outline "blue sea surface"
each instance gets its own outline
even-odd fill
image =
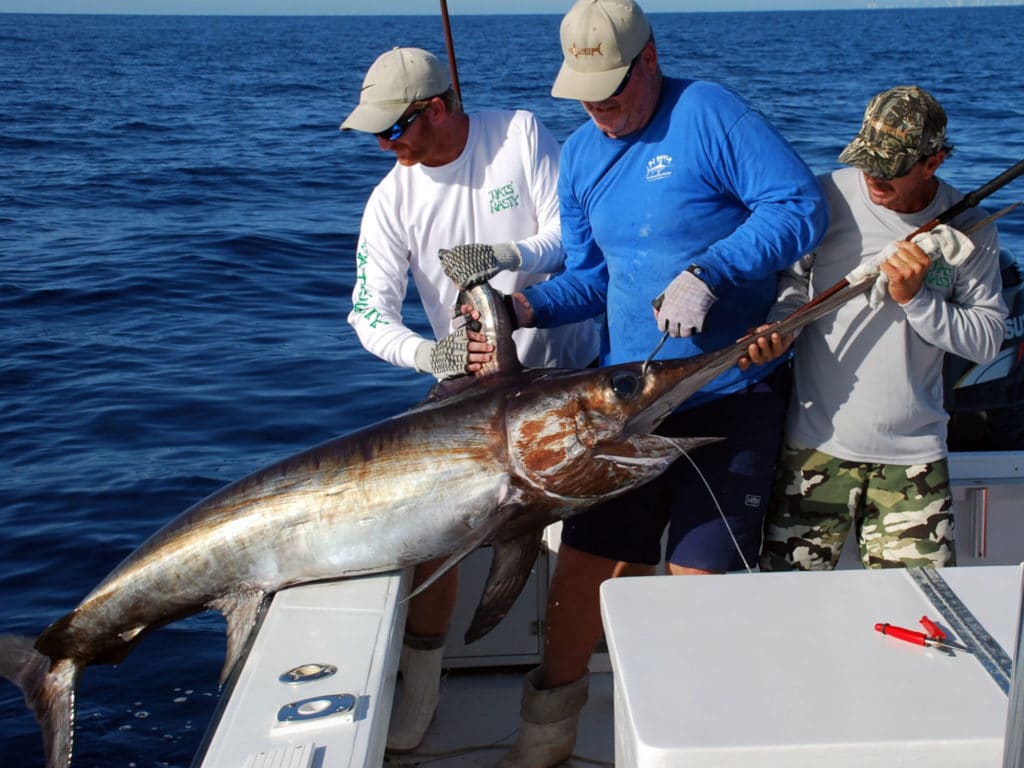
[[[445,54],[439,17],[207,17],[0,15],[0,632],[35,634],[69,610],[150,533],[208,493],[274,460],[406,409],[427,393],[428,378],[388,366],[363,350],[346,322],[354,276],[354,250],[363,203],[392,161],[370,136],[338,132],[338,124],[356,102],[363,74],[376,55],[392,45],[418,45]],[[744,95],[771,119],[818,173],[837,168],[836,155],[857,130],[869,96],[894,84],[919,83],[946,106],[955,153],[942,169],[943,177],[963,190],[975,189],[1024,157],[1024,6],[880,11],[651,14],[665,72],[720,81]],[[154,632],[120,665],[87,668],[80,687],[74,768],[188,767],[215,705],[224,641],[221,616],[207,612]],[[587,117],[578,104],[549,98],[549,87],[559,65],[558,16],[454,17],[451,26],[466,109],[531,108],[562,141]],[[16,688],[0,680],[0,754],[5,765],[42,766],[40,735]],[[999,223],[1005,246],[1024,257],[1024,213],[1014,212]],[[1024,180],[996,192],[984,205],[992,211],[1024,196]],[[414,300],[407,314],[414,326],[427,328]]]

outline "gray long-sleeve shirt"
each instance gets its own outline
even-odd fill
[[[994,358],[1004,338],[1007,310],[1001,296],[998,234],[991,224],[970,235],[976,249],[967,262],[955,268],[940,259],[933,264],[919,293],[902,307],[889,296],[873,310],[864,296],[854,298],[840,309],[803,329],[795,343],[793,396],[787,419],[787,441],[794,446],[817,449],[846,460],[907,465],[938,460],[946,456],[946,415],[942,399],[942,360],[946,351],[981,363]],[[871,203],[861,172],[848,167],[820,178],[829,201],[832,223],[818,247],[780,277],[779,300],[768,319],[777,320],[838,282],[864,258],[903,238],[956,203],[963,195],[943,182],[929,207],[915,214],[899,214]],[[975,207],[949,223],[962,230],[985,217],[985,213]]]

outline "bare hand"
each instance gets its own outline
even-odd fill
[[[792,344],[794,338],[792,334],[780,334],[776,332],[768,332],[775,324],[765,324],[754,329],[751,335],[746,354],[742,355],[737,362],[738,367],[744,372],[753,364],[763,365],[776,359],[786,353]]]
[[[534,327],[535,320],[532,306],[522,292],[513,293],[513,305],[516,317],[515,319],[517,327],[521,328]]]
[[[460,307],[460,314],[467,318],[466,334],[469,341],[467,346],[468,352],[468,361],[466,367],[467,372],[473,374],[479,373],[483,368],[485,364],[491,361],[495,347],[488,339],[485,333],[479,330],[473,330],[475,326],[470,323],[474,321],[479,322],[480,316],[479,311],[469,304],[465,304]]]
[[[907,304],[920,290],[931,263],[929,256],[916,244],[906,241],[896,243],[897,249],[881,267],[888,279],[889,294],[898,304]]]

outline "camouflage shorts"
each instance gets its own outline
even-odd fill
[[[836,566],[849,531],[854,527],[860,550],[860,558],[865,567],[955,566],[955,546],[951,495],[947,460],[909,466],[864,463],[842,460],[816,450],[797,449],[786,444],[779,459],[767,517],[760,566],[761,570],[830,570]]]

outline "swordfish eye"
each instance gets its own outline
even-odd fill
[[[612,389],[619,398],[626,400],[631,400],[636,398],[642,389],[641,378],[636,374],[629,372],[619,372],[612,377],[611,384]]]

